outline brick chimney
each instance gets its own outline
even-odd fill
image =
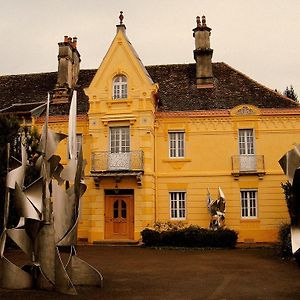
[[[80,65],[81,60],[80,55],[77,49],[77,37],[70,37],[66,35],[63,42],[58,43],[59,48],[58,57],[58,73],[56,86],[54,90],[53,103],[64,103],[68,102],[72,91],[75,87],[77,83],[79,75]]]
[[[206,20],[205,16],[202,16],[202,24],[199,16],[196,17],[197,27],[193,29],[193,35],[195,39],[195,43],[194,58],[196,62],[196,78],[197,88],[213,88],[213,82],[212,61],[213,49],[210,48],[210,35],[211,29],[206,24]]]

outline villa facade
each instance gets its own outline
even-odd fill
[[[212,63],[213,51],[210,46],[210,29],[204,17],[198,18],[193,33],[195,41],[194,58],[196,63],[144,66],[126,35],[126,28],[121,18],[114,38],[98,70],[80,70],[80,55],[77,48],[77,39],[66,36],[63,42],[59,43],[59,57],[58,72],[50,73],[0,76],[0,100],[2,113],[17,113],[24,121],[40,129],[44,121],[43,115],[36,116],[37,107],[45,102],[47,91],[52,90],[49,125],[57,132],[67,133],[69,104],[74,88],[78,93],[78,113],[77,122],[78,142],[82,142],[84,157],[87,161],[85,180],[88,188],[83,198],[78,235],[78,239],[86,239],[90,243],[105,240],[139,240],[141,230],[157,222],[176,221],[208,227],[211,219],[207,209],[207,190],[216,199],[218,187],[224,192],[226,199],[226,226],[239,232],[239,242],[273,242],[277,240],[278,227],[289,219],[281,184],[287,181],[278,163],[282,155],[300,141],[300,109],[298,103],[258,83],[225,63]],[[65,150],[66,140],[58,150],[65,164],[68,158]]]

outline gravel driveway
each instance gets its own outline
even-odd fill
[[[6,290],[0,289],[0,299],[62,299],[169,299],[273,299],[300,299],[300,269],[295,262],[281,260],[274,249],[235,249],[231,250],[171,249],[153,249],[130,246],[97,246],[78,246],[78,256],[100,270],[104,277],[104,285],[103,289],[91,287],[77,287],[78,296],[70,296],[59,294],[54,291],[13,290]],[[18,251],[9,251],[6,256],[20,264],[22,254]]]

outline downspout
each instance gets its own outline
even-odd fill
[[[157,186],[157,165],[156,152],[157,154],[156,147],[156,131],[157,127],[156,118],[154,121],[154,176],[155,180],[154,182],[155,186],[154,195],[155,199],[154,206],[155,215],[154,213],[154,221],[156,224],[157,220],[157,193],[158,195]]]

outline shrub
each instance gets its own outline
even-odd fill
[[[183,246],[184,246],[184,230],[180,230],[163,231],[160,233],[161,237],[161,245],[178,247]]]
[[[185,223],[181,221],[174,221],[162,222],[158,221],[154,223],[154,230],[160,232],[164,231],[177,230],[182,229],[186,227],[186,223]]]
[[[151,229],[145,228],[141,233],[143,243],[148,246],[156,246],[160,245],[161,241],[160,233],[157,231]]]
[[[174,230],[176,229],[162,231],[160,232],[156,230],[149,229],[145,229],[141,232],[143,243],[147,246],[163,246],[186,247],[216,247],[233,248],[236,246],[238,235],[235,231],[228,229],[220,229],[215,231],[208,229],[201,228],[193,225],[188,227],[180,229]]]
[[[284,258],[290,258],[293,256],[292,251],[291,241],[290,224],[285,223],[280,226],[278,235],[279,245],[280,256]]]

